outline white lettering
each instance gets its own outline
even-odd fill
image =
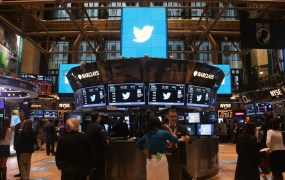
[[[208,79],[214,79],[214,75],[209,74],[207,73],[196,71],[195,72],[194,70],[193,75],[196,76]]]
[[[99,71],[95,71],[86,73],[83,74],[79,74],[78,77],[80,79],[90,78],[95,76],[99,76]]]
[[[230,109],[231,108],[231,104],[220,104],[220,108],[223,109]]]
[[[282,93],[280,89],[274,89],[276,90],[271,90],[270,92],[271,96],[275,97],[276,96],[281,96],[282,94]]]

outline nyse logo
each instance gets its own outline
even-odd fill
[[[138,28],[134,26],[133,30],[135,38],[133,41],[136,42],[140,43],[145,42],[151,38],[153,30],[154,30],[154,27],[152,26],[147,25],[145,26],[141,29]]]
[[[282,94],[281,89],[276,89],[274,90],[270,90],[270,95],[273,97],[282,96]]]
[[[203,78],[210,79],[214,79],[214,75],[212,75],[210,74],[197,71],[194,71],[193,74],[193,76],[202,77]]]
[[[220,104],[220,109],[230,109],[231,108],[231,104]]]

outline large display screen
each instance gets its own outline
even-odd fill
[[[187,131],[188,131],[190,135],[196,135],[196,124],[187,124],[186,127],[187,127]]]
[[[214,135],[214,124],[197,124],[197,135]]]
[[[255,115],[255,104],[245,104],[246,115]]]
[[[205,107],[209,107],[210,93],[210,88],[196,86],[190,85],[189,84],[188,89],[187,106],[192,106]]]
[[[145,92],[144,83],[125,83],[123,84],[108,84],[108,99],[109,105],[145,105]]]
[[[39,118],[44,117],[44,115],[43,110],[30,110],[30,117],[41,117]]]
[[[56,110],[44,110],[44,118],[57,118],[58,116],[58,111]]]
[[[200,123],[201,121],[200,112],[188,112],[190,113],[185,113],[186,121],[188,123]]]
[[[184,105],[185,95],[185,85],[183,84],[179,84],[159,83],[149,83],[148,92],[148,104],[151,105]]]
[[[69,71],[71,68],[76,67],[81,65],[79,64],[60,64],[59,68],[59,72],[58,75],[59,75],[58,80],[58,93],[74,93],[73,89],[72,89],[66,76],[66,75]]]
[[[168,46],[167,39],[167,12],[166,8],[161,7],[157,8],[152,7],[150,8],[145,7],[143,8],[134,7],[122,8],[121,45],[121,55],[128,58],[133,57],[142,57],[147,54],[150,57],[168,58],[167,48]]]
[[[230,65],[223,64],[225,65],[217,64],[212,65],[219,68],[224,72],[225,75],[223,80],[217,92],[217,94],[232,94],[231,76],[231,69]]]
[[[265,112],[269,112],[273,110],[272,106],[273,107],[271,102],[265,102],[263,103],[255,103],[256,113],[257,114],[264,114]]]
[[[104,85],[99,85],[97,86],[88,87],[83,89],[82,88],[82,93],[83,107],[89,107],[102,106],[106,106],[105,92]]]

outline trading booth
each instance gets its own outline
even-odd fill
[[[177,109],[178,113],[178,122],[186,125],[190,133],[194,139],[191,144],[186,143],[185,147],[184,162],[186,168],[191,177],[197,178],[215,176],[218,172],[218,138],[214,136],[215,130],[214,124],[218,121],[217,114],[215,111],[215,102],[217,91],[224,77],[224,73],[220,68],[206,64],[190,61],[144,57],[142,58],[131,58],[116,60],[109,60],[92,63],[84,64],[70,69],[66,76],[74,92],[76,109],[82,112],[87,113],[97,109],[109,118],[102,118],[107,129],[113,125],[107,120],[115,117],[117,112],[127,122],[131,132],[129,138],[111,137],[110,145],[107,149],[107,160],[106,169],[107,179],[145,179],[145,156],[136,148],[135,143],[136,139],[142,136],[144,132],[144,125],[151,114],[157,115],[163,121],[163,112],[168,108],[172,107]]]

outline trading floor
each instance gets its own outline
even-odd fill
[[[37,151],[33,154],[32,159],[31,176],[31,180],[60,180],[60,171],[56,168],[54,158],[54,156],[46,156],[46,155],[45,151]],[[209,179],[211,180],[229,180],[234,179],[235,168],[236,166],[237,155],[235,151],[235,144],[229,143],[227,144],[220,144],[219,147],[219,166],[220,166],[218,175],[217,175],[213,177]],[[18,173],[17,161],[15,156],[13,156],[8,159],[8,180],[16,180],[21,178],[15,178],[14,175]],[[271,179],[271,174],[267,175],[267,179]],[[265,179],[261,175],[261,180]],[[285,178],[285,173],[283,175]]]

